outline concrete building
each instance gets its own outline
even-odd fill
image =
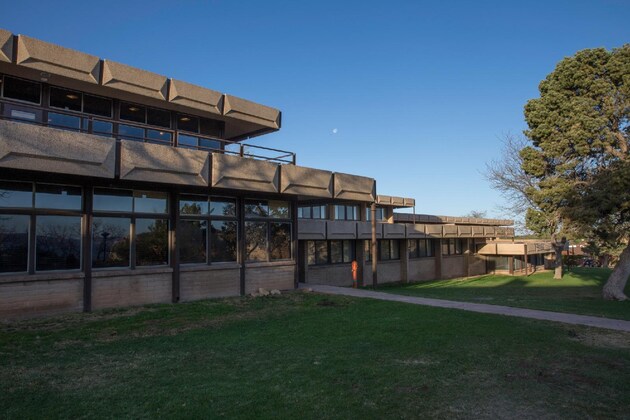
[[[359,260],[359,282],[370,285],[372,276],[371,254],[376,256],[379,281],[410,281],[482,274],[496,269],[487,265],[494,240],[514,237],[510,221],[396,214],[393,209],[416,205],[413,199],[377,195],[375,180],[366,177],[298,166],[293,152],[245,144],[247,139],[281,129],[281,113],[277,109],[20,35],[0,30],[0,317],[44,314],[247,294],[260,289],[293,289],[299,281],[351,285],[350,261]],[[371,253],[371,239],[377,240],[376,254]],[[374,219],[366,210],[377,205]]]

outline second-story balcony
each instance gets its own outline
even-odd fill
[[[120,118],[107,118],[64,109],[36,106],[16,101],[9,101],[2,99],[0,103],[0,119],[23,123],[32,124],[98,136],[130,141],[147,143],[173,147],[217,153],[270,161],[281,164],[296,164],[296,154],[289,151],[232,141],[194,132],[194,126],[188,125],[189,131],[175,129],[140,123]],[[179,128],[183,123],[188,123],[197,117],[177,115],[176,118],[187,121],[177,122]],[[144,111],[146,116],[149,110],[144,110],[139,106],[131,106],[131,111]]]

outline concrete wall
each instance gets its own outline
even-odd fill
[[[240,268],[232,264],[225,265],[220,264],[210,266],[206,265],[200,265],[182,266],[180,270],[180,301],[190,301],[211,298],[231,296],[238,296],[240,293]]]
[[[377,267],[378,283],[381,284],[403,281],[402,272],[401,260],[393,260],[389,261],[378,261]],[[371,262],[365,262],[364,269],[364,285],[372,285],[372,273]]]
[[[434,280],[436,272],[435,269],[436,259],[432,257],[426,258],[413,258],[409,259],[408,274],[408,281],[412,282],[428,280]]]
[[[464,277],[467,275],[466,264],[466,255],[458,255],[452,256],[442,255],[442,278],[445,279],[460,277]]]
[[[247,265],[245,273],[245,293],[248,294],[255,292],[260,288],[264,288],[268,290],[278,289],[279,290],[285,290],[294,289],[294,279],[295,265],[292,261],[285,263],[266,263]]]
[[[120,270],[113,270],[93,271],[92,276],[92,309],[123,307],[159,303],[168,303],[172,301],[172,268],[151,268],[131,270],[126,269]]]
[[[83,286],[84,280],[82,272],[73,274],[57,275],[11,276],[12,279],[0,277],[0,318],[14,318],[49,315],[68,312],[78,312],[83,310]]]
[[[201,151],[169,147],[153,144],[121,140],[121,149],[120,179],[129,180],[166,183],[182,185],[208,186],[209,180],[209,153]]]
[[[108,138],[58,129],[2,120],[0,124],[0,168],[7,168],[49,172],[85,176],[90,176],[113,179],[115,172],[115,142],[114,138]]]
[[[347,263],[348,264],[339,264],[315,266],[308,266],[306,278],[306,283],[341,286],[351,286],[353,282],[352,279],[351,264]]]
[[[486,274],[486,261],[484,256],[478,255],[471,255],[469,261],[469,276],[473,276]]]

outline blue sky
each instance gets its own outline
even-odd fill
[[[380,1],[175,1],[47,2],[22,0],[5,3],[0,16],[0,27],[189,82],[279,108],[283,111],[283,127],[279,132],[259,138],[254,143],[295,151],[300,165],[375,177],[380,194],[415,197],[419,213],[462,215],[472,210],[486,210],[489,216],[500,216],[501,197],[488,186],[482,175],[486,162],[499,156],[501,137],[507,133],[519,134],[525,127],[522,110],[526,101],[537,96],[537,86],[559,60],[585,48],[601,47],[614,48],[630,41],[630,0],[576,1]]]

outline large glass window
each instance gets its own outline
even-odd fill
[[[71,210],[81,210],[81,206],[82,196],[80,187],[64,186],[60,185],[36,184],[35,203],[35,208],[46,209]]]
[[[467,239],[459,239],[452,238],[448,239],[442,239],[442,255],[460,255],[464,253],[467,247]]]
[[[0,214],[0,272],[26,272],[28,268],[29,218],[29,215],[20,215]],[[1,191],[0,193],[0,201],[1,199]]]
[[[400,244],[399,240],[377,240],[377,251],[378,259],[383,261],[392,260],[400,260]],[[364,245],[365,261],[371,261],[371,240],[364,240]]]
[[[307,241],[307,264],[312,265],[334,264],[343,263],[351,263],[355,258],[355,241],[349,240],[331,240],[327,241]]]
[[[55,270],[72,270],[81,268],[81,224],[82,192],[81,187],[45,184],[35,184],[26,182],[0,181],[0,207],[3,211],[0,216],[0,272],[31,271],[33,268],[38,271]],[[36,254],[29,256],[29,232],[34,228],[35,240],[33,247]],[[25,214],[17,215],[6,209],[19,209]],[[35,222],[31,226],[31,217]]]
[[[298,208],[298,218],[303,219],[327,219],[327,210],[326,212],[327,206],[325,205],[316,205],[312,206],[302,206]]]
[[[62,109],[70,111],[81,112],[111,118],[112,116],[112,100],[107,98],[100,97],[58,87],[51,87],[49,91],[49,107]]]
[[[5,98],[13,99],[36,104],[41,104],[41,84],[34,82],[7,76],[4,76],[2,93]]]
[[[81,93],[70,90],[55,87],[51,87],[49,92],[50,96],[49,103],[51,107],[78,112],[82,112],[82,97]]]
[[[33,208],[33,183],[23,182],[0,181],[0,208]]]
[[[96,268],[109,267],[130,267],[130,231],[131,219],[124,217],[93,217],[92,244],[92,266]]]
[[[358,206],[354,205],[334,205],[335,220],[359,220]]]
[[[247,222],[245,231],[247,254],[244,258],[248,261],[264,261],[287,260],[292,258],[291,252],[292,248],[291,231],[292,227],[290,222],[291,214],[289,203],[285,201],[271,200],[245,200],[245,218],[252,220]],[[282,218],[286,222],[281,222]]]
[[[377,221],[381,221],[385,220],[385,209],[381,207],[377,207],[376,210],[376,219]],[[366,219],[367,221],[371,221],[371,207],[367,207],[366,210]]]
[[[179,130],[191,132],[195,133],[199,133],[199,118],[194,116],[178,114],[177,119],[177,129]]]
[[[215,221],[217,220],[211,222],[211,236],[210,240],[211,246],[211,261],[216,262],[232,262],[237,260],[237,222],[233,221]]]
[[[207,230],[208,222],[205,220],[181,220],[178,229],[179,255],[181,264],[194,263],[205,263],[207,260]]]
[[[268,261],[267,240],[267,222],[245,222],[246,246],[246,261]]]
[[[81,216],[58,216],[38,215],[36,219],[36,271],[53,270],[65,270],[80,269],[81,255]]]
[[[409,258],[415,258],[432,257],[434,244],[432,239],[409,239],[408,242],[408,246]]]
[[[147,191],[140,191],[106,188],[94,188],[93,207],[94,212],[92,241],[92,264],[94,268],[119,267],[131,267],[164,265],[168,264],[168,237],[169,223],[166,217],[168,213],[168,203],[167,194],[163,192]],[[130,232],[135,232],[133,236],[130,241]],[[130,258],[135,252],[135,259]]]
[[[48,112],[48,126],[80,131],[82,125],[81,118],[77,116]]]
[[[236,199],[217,197],[211,197],[203,195],[182,195],[179,200],[180,224],[178,230],[178,240],[181,263],[188,263],[233,262],[237,260],[238,240],[236,216]],[[211,235],[206,232],[209,226]]]
[[[135,230],[136,254],[136,266],[147,266],[164,265],[168,264],[168,220],[164,219],[140,219],[136,219]]]

